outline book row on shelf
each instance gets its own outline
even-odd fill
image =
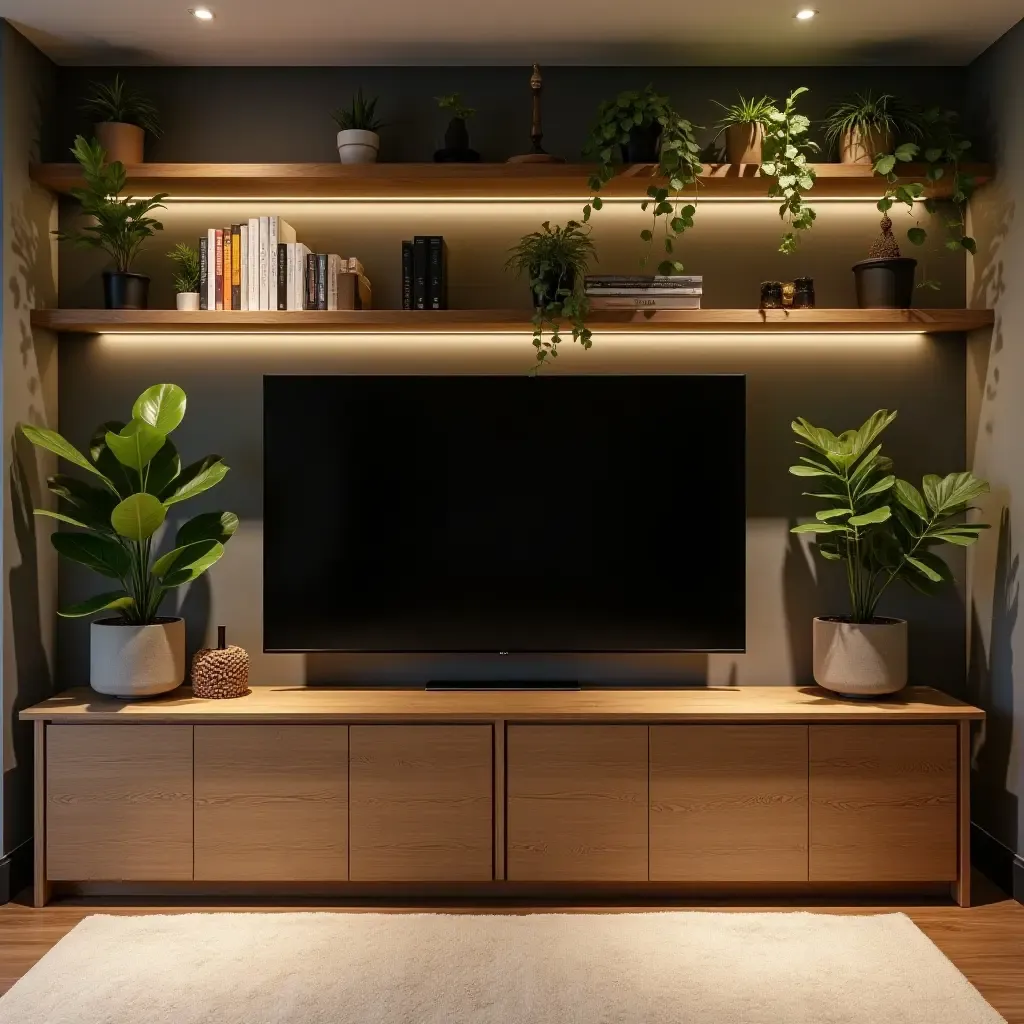
[[[416,236],[411,240],[403,240],[402,245],[402,310],[448,310],[447,289],[447,247],[443,236]]]
[[[210,228],[199,241],[199,296],[200,310],[270,310],[355,310],[372,308],[372,290],[363,267],[357,258],[314,252],[297,240],[294,228],[278,216],[262,216],[221,228]]]
[[[591,311],[640,309],[663,310],[695,310],[701,308],[703,276],[683,275],[593,275],[584,278],[584,289]]]

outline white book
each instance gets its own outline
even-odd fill
[[[296,243],[296,271],[294,283],[293,304],[289,307],[300,311],[305,308],[307,256],[311,253],[309,247],[302,243]]]
[[[335,254],[329,254],[327,260],[327,309],[335,312],[338,308],[338,280],[341,269],[341,258]]]
[[[270,218],[262,215],[259,219],[259,289],[258,308],[262,311],[269,311],[271,307],[269,290],[270,274],[269,225]]]
[[[286,245],[286,309],[292,311],[296,309],[295,300],[296,291],[295,284],[297,269],[297,243],[289,241]]]
[[[249,219],[247,223],[247,233],[249,241],[248,250],[248,270],[247,274],[248,290],[248,310],[256,310],[260,309],[259,274],[259,253],[260,221],[258,217]]]
[[[248,310],[248,224],[240,224],[240,306],[240,310]]]
[[[207,286],[207,310],[216,310],[216,228],[209,228],[207,234],[207,253],[208,263]]]

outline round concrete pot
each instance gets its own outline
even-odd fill
[[[379,148],[379,136],[374,132],[363,130],[351,129],[339,131],[337,135],[337,146],[340,160],[342,164],[362,164],[376,162]]]
[[[874,130],[863,133],[855,129],[842,134],[839,141],[840,162],[846,164],[871,165],[878,154],[890,153],[893,145],[892,133]]]
[[[127,625],[117,619],[103,619],[92,622],[90,640],[90,684],[97,692],[124,699],[136,699],[157,695],[174,689],[182,684],[185,674],[185,626],[182,618],[162,618],[152,625]]]
[[[727,162],[734,165],[750,164],[759,165],[762,159],[763,125],[755,122],[728,125],[725,134]]]
[[[817,617],[813,624],[813,674],[818,685],[846,697],[865,699],[894,693],[904,688],[907,682],[907,622],[900,619],[879,619],[871,623],[854,623],[840,619]]]
[[[143,163],[145,131],[139,126],[118,122],[102,122],[94,126],[95,136],[106,152],[108,162],[118,161],[127,165]]]
[[[180,311],[198,311],[200,308],[200,294],[197,292],[189,292],[185,293],[176,293],[176,309]]]

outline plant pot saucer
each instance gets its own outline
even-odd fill
[[[446,163],[456,162],[475,163],[480,162],[480,155],[477,151],[470,149],[464,149],[442,148],[434,153],[433,162]]]

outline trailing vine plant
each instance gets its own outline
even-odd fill
[[[657,159],[654,176],[667,179],[667,187],[650,185],[640,209],[651,214],[651,225],[640,232],[640,238],[649,244],[641,263],[645,267],[651,258],[659,225],[663,230],[661,248],[666,256],[658,265],[658,274],[680,273],[684,268],[676,256],[676,246],[683,233],[693,227],[696,203],[683,203],[684,193],[695,193],[702,166],[699,146],[694,135],[694,125],[676,112],[666,96],[656,93],[649,84],[644,90],[623,92],[613,100],[602,102],[583,155],[597,160],[598,166],[587,183],[594,196],[583,208],[583,223],[589,222],[592,212],[602,208],[603,202],[599,192],[616,175],[616,155],[630,145],[632,133],[645,130],[658,134]]]
[[[815,211],[805,204],[805,194],[812,189],[817,175],[808,161],[809,155],[817,152],[819,147],[807,135],[810,124],[809,118],[796,112],[796,100],[809,89],[801,86],[790,94],[781,109],[776,106],[769,110],[765,119],[761,170],[762,174],[773,179],[768,191],[769,197],[782,199],[778,215],[788,226],[778,250],[786,255],[795,252],[798,245],[799,232],[810,229],[816,217]]]

